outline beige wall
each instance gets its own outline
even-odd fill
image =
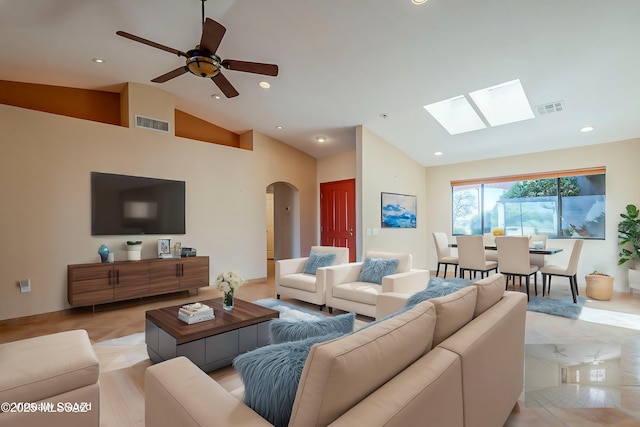
[[[617,267],[618,244],[617,229],[620,213],[624,211],[626,205],[630,203],[640,205],[640,193],[638,185],[640,181],[640,169],[637,164],[640,153],[640,139],[539,153],[437,167],[426,168],[426,192],[429,197],[429,205],[427,217],[428,251],[426,263],[428,268],[435,270],[437,262],[430,234],[435,231],[444,231],[451,237],[451,195],[450,180],[456,180],[500,176],[602,166],[606,166],[606,240],[587,240],[584,244],[578,270],[578,283],[584,287],[584,275],[596,269],[615,276],[614,287],[618,290],[628,290],[627,266]],[[548,246],[565,248],[562,253],[548,257],[548,263],[566,265],[573,243],[570,239],[549,240]],[[559,278],[553,280],[559,282],[565,279]]]
[[[212,280],[221,271],[236,270],[247,279],[266,277],[265,194],[268,185],[275,182],[288,182],[298,190],[299,208],[293,215],[299,215],[300,246],[315,245],[316,228],[316,159],[259,133],[252,133],[254,152],[180,138],[149,130],[114,126],[8,106],[0,104],[0,126],[3,141],[0,145],[1,211],[3,254],[0,258],[0,320],[60,310],[68,307],[66,296],[66,268],[68,264],[99,262],[98,247],[104,242],[115,252],[116,260],[127,258],[122,244],[132,236],[92,237],[90,219],[90,172],[95,171],[182,180],[186,181],[187,217],[187,235],[143,237],[143,259],[156,257],[157,238],[168,238],[198,250],[198,255],[210,255]],[[20,294],[16,281],[31,278],[31,293]]]
[[[413,256],[413,268],[426,268],[426,252],[427,208],[431,197],[426,188],[425,171],[424,167],[365,127],[358,126],[356,144],[358,153],[356,187],[361,197],[361,206],[359,210],[361,221],[359,227],[362,237],[362,254],[372,250],[378,250],[396,252],[410,252]],[[399,193],[417,196],[417,228],[413,229],[381,228],[381,192]],[[371,235],[366,234],[370,228]]]

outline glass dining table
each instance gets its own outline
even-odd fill
[[[547,255],[551,255],[559,253],[564,250],[561,248],[545,248],[541,249],[530,247],[529,252],[530,254]],[[497,245],[484,245],[485,250],[497,250]],[[452,248],[457,248],[457,243],[450,243],[448,246]]]

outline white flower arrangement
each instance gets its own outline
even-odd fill
[[[232,271],[228,272],[222,273],[217,276],[215,284],[217,289],[221,291],[226,294],[232,292],[233,293],[235,289],[243,285],[245,280],[237,273]]]

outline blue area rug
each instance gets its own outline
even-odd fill
[[[311,310],[280,300],[273,298],[260,299],[252,303],[276,310],[280,312],[280,319],[292,321],[301,321],[299,320],[312,321],[327,318],[318,311]]]
[[[531,296],[528,303],[528,310],[553,315],[576,319],[580,316],[583,307],[585,303],[585,298],[581,296],[577,296],[577,303],[573,303],[572,297],[568,297],[557,299],[546,297]]]

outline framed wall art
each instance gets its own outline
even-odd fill
[[[417,196],[383,192],[381,195],[381,228],[416,228],[417,200]]]

